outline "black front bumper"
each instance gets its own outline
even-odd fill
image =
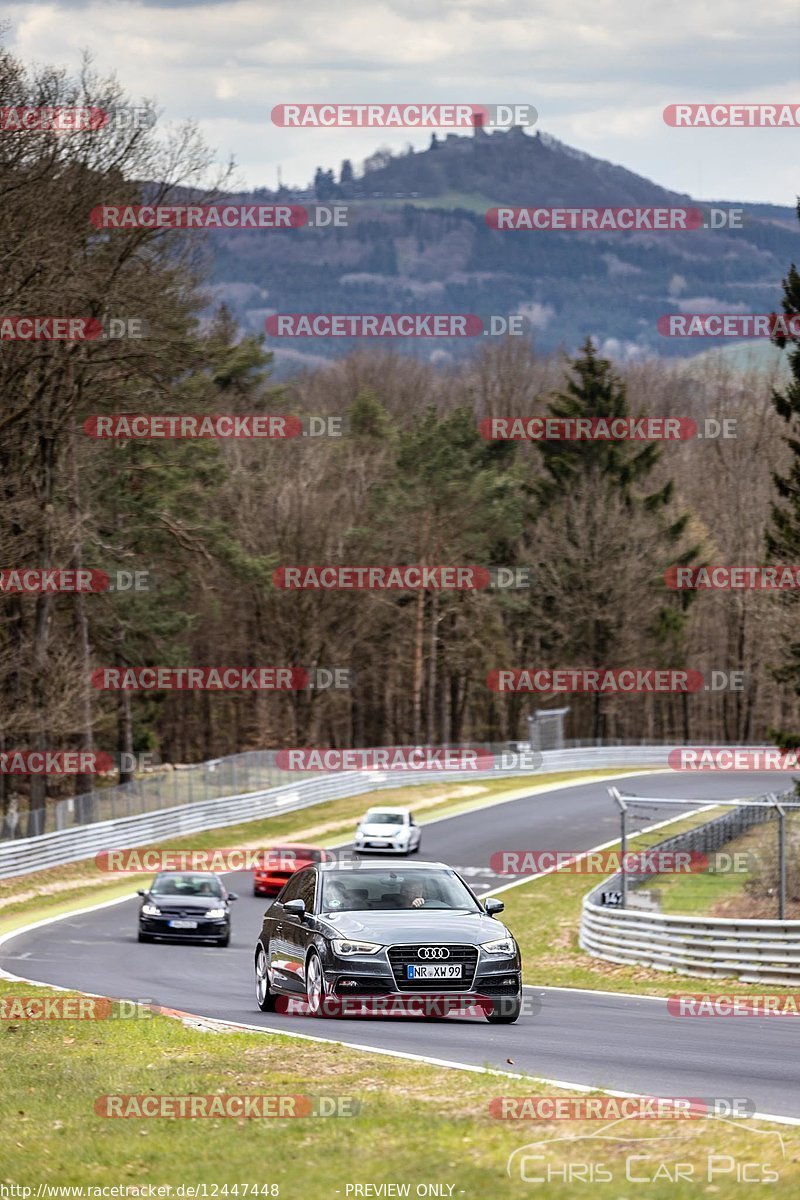
[[[230,918],[219,918],[211,920],[198,920],[196,929],[177,929],[171,928],[169,922],[172,918],[140,917],[139,924],[139,931],[147,935],[176,941],[195,940],[221,939],[230,934]]]

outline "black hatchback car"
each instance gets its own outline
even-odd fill
[[[262,1012],[274,1011],[278,997],[305,997],[312,1015],[321,1016],[336,1013],[335,997],[476,996],[489,999],[483,1006],[490,1023],[516,1022],[521,1010],[521,959],[516,941],[495,916],[504,908],[501,901],[489,898],[483,906],[456,871],[442,863],[418,863],[395,866],[371,860],[349,864],[318,864],[299,871],[288,882],[264,917],[262,932],[255,948],[256,1000]]]
[[[149,889],[141,889],[137,892],[143,899],[139,912],[138,942],[150,942],[156,939],[203,941],[212,941],[221,946],[229,945],[231,924],[229,903],[238,898],[236,893],[227,891],[219,876],[211,872],[161,872],[155,878]]]

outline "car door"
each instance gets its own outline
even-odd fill
[[[290,900],[298,897],[299,873],[290,878],[269,910],[265,918],[268,933],[267,948],[267,957],[271,980],[274,986],[282,990],[292,991],[301,990],[292,974],[292,959],[286,935],[287,917],[283,905]]]
[[[317,874],[315,868],[306,868],[296,874],[292,881],[297,886],[291,897],[284,897],[284,901],[288,899],[302,899],[305,905],[305,913],[302,917],[298,914],[284,911],[282,919],[283,930],[282,935],[284,941],[288,972],[294,990],[305,991],[305,964],[307,950],[313,938],[315,925],[314,914]]]

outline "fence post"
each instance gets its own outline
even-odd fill
[[[786,887],[786,838],[785,833],[786,811],[775,794],[770,794],[770,799],[776,806],[779,816],[778,840],[779,844],[779,919],[784,921],[785,917]]]

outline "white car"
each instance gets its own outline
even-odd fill
[[[362,851],[391,853],[406,855],[417,852],[421,842],[421,831],[408,808],[387,807],[369,809],[358,824],[354,840],[354,848],[357,853]]]

